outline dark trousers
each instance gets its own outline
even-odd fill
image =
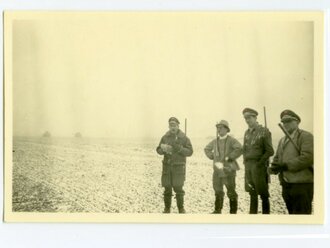
[[[257,165],[256,161],[246,161],[245,164],[245,190],[251,194],[251,193],[255,195],[260,195],[262,199],[263,198],[267,198],[269,197],[268,184],[268,180],[267,167],[265,166],[257,166]]]
[[[164,194],[164,196],[172,196],[172,188],[178,197],[178,195],[181,195],[183,196],[185,193],[184,189],[183,191],[183,186],[178,186],[174,187],[168,186],[169,187],[165,187]]]
[[[178,186],[172,187],[168,186],[169,187],[165,187],[164,194],[165,209],[166,208],[170,208],[171,206],[172,192],[172,188],[173,188],[175,193],[176,193],[176,198],[177,206],[179,210],[179,213],[183,213],[181,211],[183,210],[184,212],[184,195],[185,193],[182,186]]]
[[[261,166],[257,164],[257,161],[245,161],[245,189],[250,195],[250,214],[256,214],[258,211],[258,195],[260,195],[262,202],[262,214],[269,214],[270,212],[269,194],[268,185],[268,177],[266,164]]]
[[[313,190],[313,183],[295,183],[289,184],[291,183],[282,182],[282,195],[287,207],[289,214],[311,214],[312,210]]]
[[[221,177],[219,176],[220,174],[215,170],[213,174],[213,186],[215,193],[215,209],[213,213],[221,213],[223,207],[224,189],[224,184],[226,187],[227,191],[227,195],[230,201],[229,200],[230,206],[230,214],[237,214],[238,202],[237,200],[238,196],[236,192],[236,184],[235,180],[236,176],[236,172],[233,172],[227,173],[225,177]]]
[[[219,177],[217,172],[215,171],[213,174],[213,188],[215,192],[216,197],[217,195],[223,197],[224,195],[224,184],[227,190],[227,195],[230,200],[236,200],[238,196],[236,192],[236,183],[235,181],[236,175],[233,173],[228,174],[226,177]]]

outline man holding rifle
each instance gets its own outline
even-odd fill
[[[236,214],[238,206],[238,196],[236,192],[236,185],[235,181],[236,175],[236,171],[239,170],[239,166],[236,160],[241,156],[242,152],[242,145],[234,138],[228,134],[230,131],[229,124],[226,120],[222,120],[216,124],[217,131],[216,132],[216,138],[209,143],[205,148],[204,151],[206,155],[209,159],[213,160],[213,188],[215,192],[215,208],[212,214],[221,214],[223,206],[224,196],[224,184],[227,189],[227,195],[229,199],[230,207],[230,214]]]
[[[158,147],[157,146],[156,150],[159,155],[164,155],[161,181],[164,188],[164,198],[165,208],[163,213],[170,213],[171,208],[172,194],[172,189],[175,191],[178,210],[180,214],[185,214],[184,203],[184,193],[183,187],[185,179],[186,165],[186,157],[193,155],[193,149],[190,140],[179,128],[180,121],[175,117],[171,117],[168,122],[169,122],[169,131],[162,137]]]
[[[258,214],[258,195],[260,195],[262,202],[262,214],[269,214],[270,212],[269,194],[268,187],[267,160],[275,153],[272,146],[272,140],[270,131],[266,128],[261,126],[257,121],[258,112],[256,110],[249,108],[245,108],[243,111],[243,115],[248,127],[244,135],[243,152],[243,156],[245,168],[245,189],[250,195],[250,207],[249,214]]]
[[[287,207],[289,214],[311,214],[312,210],[313,190],[313,135],[306,131],[299,129],[300,118],[297,114],[290,110],[284,110],[280,115],[281,121],[284,125],[279,124],[285,135],[280,141],[275,156],[273,160],[272,165],[269,169],[269,174],[279,174],[280,182],[282,186],[282,195]]]

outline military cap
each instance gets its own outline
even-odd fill
[[[224,120],[219,121],[221,122],[216,123],[216,127],[223,126],[227,128],[228,132],[230,132],[229,124],[228,121]]]
[[[301,121],[300,117],[294,112],[290,110],[284,110],[280,115],[280,117],[282,122],[286,120],[295,120],[299,122]]]
[[[180,124],[179,120],[175,117],[171,117],[171,119],[170,117],[168,121],[169,123],[172,122],[177,122],[175,123]]]
[[[245,108],[242,113],[243,113],[244,116],[258,116],[258,112],[256,110],[249,108]]]

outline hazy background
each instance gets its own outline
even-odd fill
[[[214,135],[214,125],[217,120],[225,119],[229,121],[234,136],[242,137],[246,128],[242,113],[242,108],[251,107],[259,111],[259,121],[264,125],[262,109],[266,105],[268,126],[275,137],[283,136],[278,126],[280,112],[285,109],[292,109],[302,117],[301,128],[313,132],[313,22],[274,22],[238,21],[234,18],[222,18],[220,13],[207,13],[115,13],[99,16],[74,16],[70,19],[47,19],[15,21],[13,32],[13,100],[14,136],[40,136],[46,129],[54,136],[72,136],[77,131],[88,137],[122,137],[126,138],[147,137],[160,137],[167,129],[167,121],[170,116],[177,116],[184,125],[184,118],[188,118],[188,136],[193,137],[205,137]]]

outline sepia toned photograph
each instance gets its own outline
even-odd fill
[[[322,223],[324,216],[323,105],[323,12],[113,12],[9,12],[4,13],[4,79],[5,208],[5,222],[130,222],[175,223]]]

